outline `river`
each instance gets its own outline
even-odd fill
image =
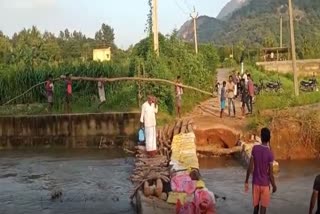
[[[0,185],[1,189],[0,200],[0,214],[51,214],[55,213],[74,214],[84,214],[88,213],[101,214],[114,214],[118,213],[133,214],[135,210],[130,203],[129,197],[132,187],[128,178],[131,172],[133,159],[117,149],[113,150],[76,150],[12,151],[0,152]],[[208,187],[221,197],[226,197],[225,201],[221,198],[217,199],[218,212],[222,214],[246,214],[252,212],[251,203],[251,194],[243,193],[243,183],[245,176],[245,169],[234,160],[229,158],[220,158],[218,159],[200,159],[201,172]],[[280,162],[281,173],[277,176],[278,192],[272,196],[272,202],[269,213],[276,214],[285,212],[294,214],[307,213],[309,200],[315,175],[320,172],[320,161],[292,161],[288,162]],[[61,198],[51,201],[51,194],[56,191],[62,192]]]

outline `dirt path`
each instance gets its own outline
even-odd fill
[[[239,99],[235,100],[236,112],[237,116],[235,118],[227,116],[227,109],[225,110],[225,114],[223,118],[220,118],[220,103],[219,98],[211,98],[199,104],[188,116],[192,117],[194,121],[194,129],[197,135],[197,140],[198,146],[213,146],[216,144],[221,144],[218,146],[223,146],[232,147],[243,133],[246,126],[246,120],[241,117],[241,104]],[[231,71],[230,69],[218,69],[217,79],[221,84],[223,81],[227,81],[229,75]]]

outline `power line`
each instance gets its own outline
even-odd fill
[[[184,0],[184,3],[189,10],[190,11],[192,11],[192,7],[187,0]]]
[[[186,12],[181,6],[178,2],[177,0],[174,0],[176,5],[183,14],[188,16],[190,14]]]

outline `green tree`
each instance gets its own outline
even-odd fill
[[[95,38],[96,42],[97,40],[97,45],[99,45],[101,47],[110,47],[114,48],[115,47],[114,40],[115,38],[114,29],[109,26],[110,25],[102,24],[101,28],[97,33],[96,31]]]

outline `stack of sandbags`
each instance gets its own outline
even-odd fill
[[[174,166],[173,167],[173,170],[177,171],[180,170],[184,170],[188,169],[193,168],[199,169],[198,158],[197,158],[195,141],[195,137],[194,133],[189,133],[187,134],[183,134],[175,135],[172,142],[171,149],[172,152],[170,165]]]

